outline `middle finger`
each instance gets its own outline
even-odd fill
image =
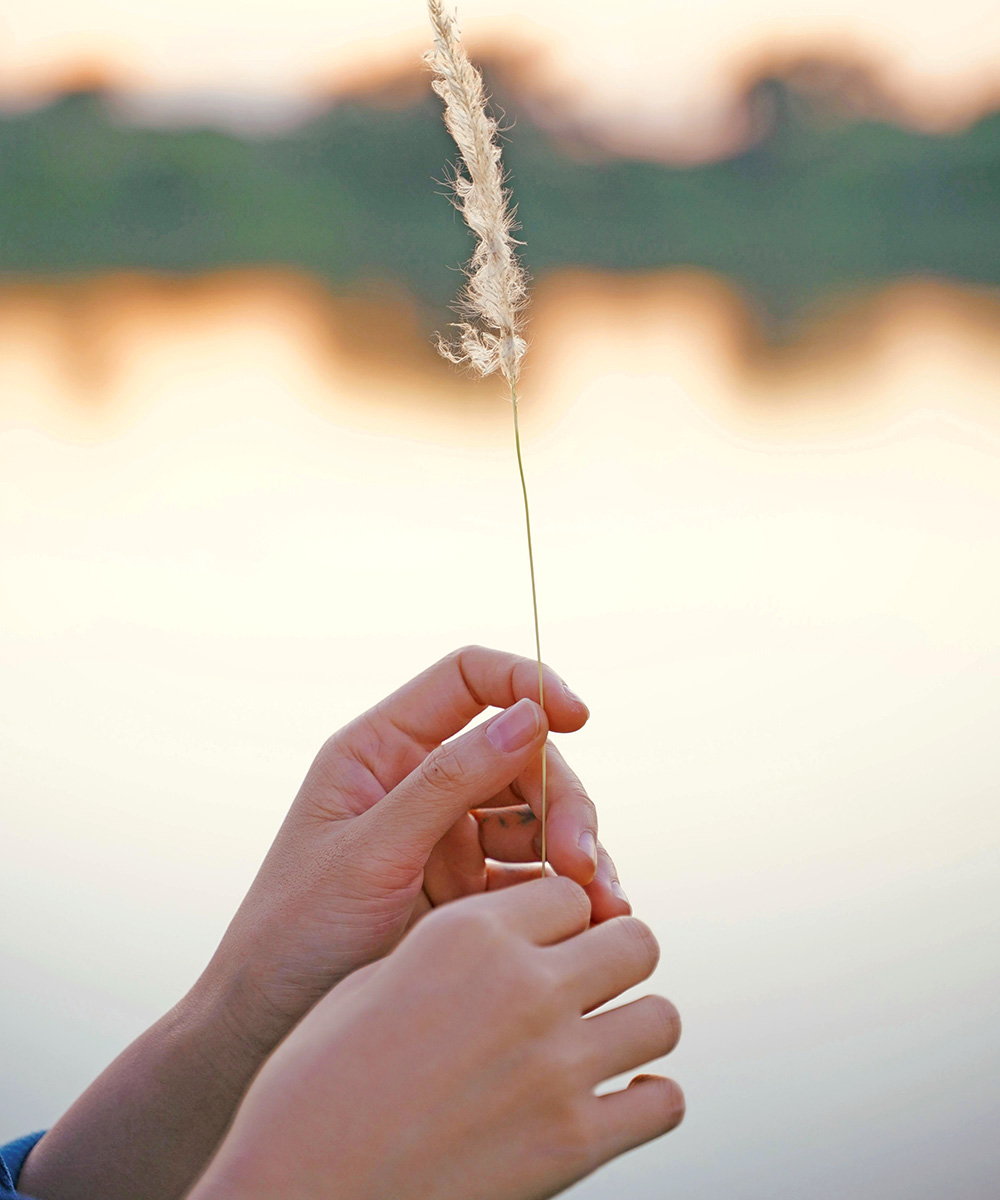
[[[649,927],[634,917],[622,916],[593,927],[588,931],[556,947],[551,953],[559,956],[562,973],[583,1013],[588,1012],[648,978],[659,960],[659,946]]]

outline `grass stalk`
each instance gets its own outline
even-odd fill
[[[530,577],[539,688],[539,703],[544,709],[544,686],[537,598],[537,591],[532,539],[529,501],[522,455],[518,416],[518,400],[515,383],[511,382],[510,387],[516,451],[524,508]],[[547,748],[543,744],[541,759],[541,873],[544,878],[547,862]]]

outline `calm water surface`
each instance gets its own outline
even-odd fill
[[[715,281],[674,275],[634,280],[570,274],[540,284],[524,410],[546,656],[592,706],[588,728],[561,742],[600,805],[603,831],[637,911],[656,928],[664,952],[654,983],[681,1007],[687,1031],[670,1067],[690,1097],[685,1127],[579,1185],[577,1196],[688,1200],[979,1200],[996,1194],[1000,1045],[995,1015],[1000,959],[1000,631],[1000,297],[912,283],[830,313],[790,346],[763,348],[739,302]],[[494,388],[466,383],[438,362],[401,304],[331,300],[296,278],[237,275],[181,285],[131,278],[93,284],[9,287],[0,294],[0,702],[3,839],[0,1137],[47,1124],[109,1058],[183,993],[218,941],[320,742],[353,714],[454,646],[472,640],[531,652],[530,607],[508,407]]]

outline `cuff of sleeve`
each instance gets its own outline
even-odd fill
[[[0,1147],[0,1183],[6,1183],[4,1176],[5,1172],[9,1174],[11,1188],[16,1188],[21,1169],[30,1152],[42,1137],[45,1131],[41,1131],[26,1135]]]

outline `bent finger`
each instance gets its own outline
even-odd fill
[[[376,705],[364,718],[386,742],[404,738],[428,750],[456,734],[487,707],[507,708],[524,698],[539,702],[538,662],[510,653],[478,646],[466,646],[446,656]],[[545,709],[551,729],[566,733],[581,728],[589,716],[587,707],[552,669],[543,665]]]
[[[629,915],[632,910],[630,902],[620,884],[616,866],[604,847],[598,841],[598,864],[594,879],[585,887],[591,899],[594,923],[600,923],[624,915]]]

